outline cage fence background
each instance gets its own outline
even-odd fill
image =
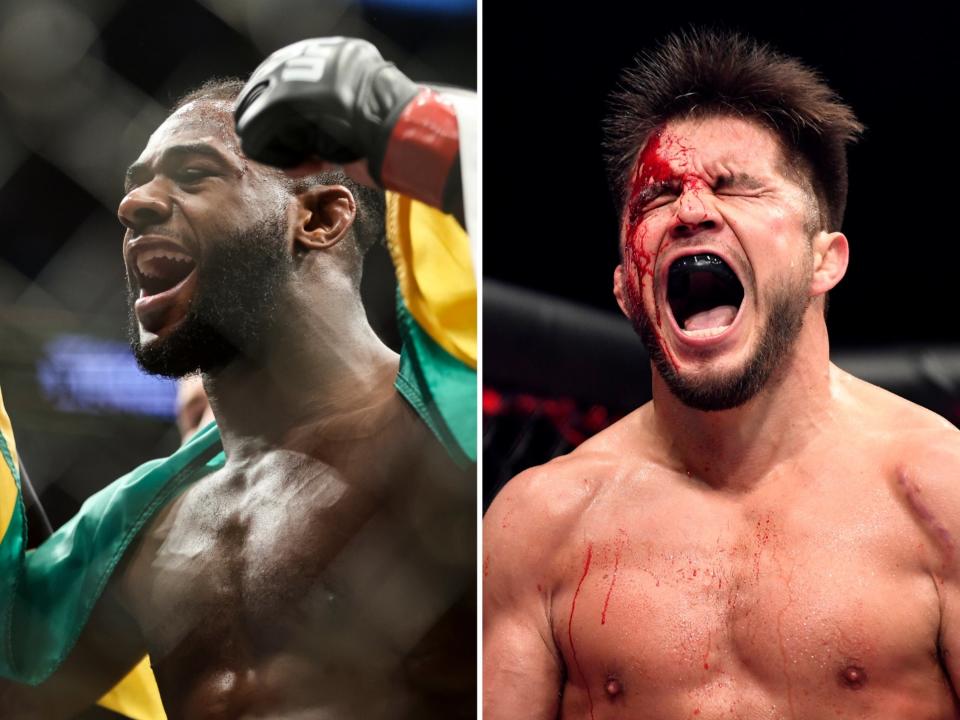
[[[0,384],[25,465],[55,527],[64,521],[90,493],[149,458],[169,454],[179,443],[174,420],[174,383],[144,375],[135,365],[126,344],[127,302],[121,251],[122,228],[116,218],[126,167],[136,158],[176,97],[212,76],[247,76],[271,51],[302,38],[325,35],[357,36],[371,41],[414,80],[476,88],[476,3],[472,0],[170,0],[161,5],[122,0],[14,0],[0,5],[0,225],[5,235],[0,247]],[[393,323],[394,279],[387,252],[380,247],[369,257],[363,290],[373,325],[394,348],[399,343]]]

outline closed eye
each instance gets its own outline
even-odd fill
[[[650,185],[642,190],[638,195],[636,199],[637,206],[641,213],[650,211],[669,204],[675,201],[679,195],[679,187],[676,183],[658,182]]]
[[[672,203],[676,200],[678,196],[676,193],[669,191],[665,191],[648,202],[643,207],[643,212],[647,212]]]
[[[662,187],[659,192],[653,192],[649,189],[641,193],[630,203],[629,210],[629,222],[632,224],[639,222],[644,215],[657,209],[668,205],[675,201],[677,197],[677,193],[670,191],[667,187]]]
[[[756,190],[748,190],[731,188],[731,189],[720,190],[715,192],[715,195],[735,197],[756,197],[760,195],[760,192]]]
[[[764,185],[758,180],[744,173],[733,175],[725,175],[718,178],[714,185],[714,193],[718,195],[730,196],[753,197],[757,197],[764,188]]]

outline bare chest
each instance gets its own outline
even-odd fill
[[[621,703],[639,695],[652,707],[663,701],[662,712],[701,709],[721,707],[751,714],[765,707],[772,717],[790,717],[789,707],[800,717],[819,717],[812,709],[836,700],[838,710],[847,704],[877,701],[889,689],[928,684],[922,692],[945,691],[935,655],[939,617],[937,589],[922,568],[923,538],[894,504],[880,500],[843,505],[840,499],[818,506],[733,508],[683,498],[650,514],[612,515],[608,523],[593,523],[563,561],[564,580],[552,602],[552,630],[574,684],[593,689],[589,701]]]
[[[373,493],[353,483],[330,467],[314,462],[307,467],[249,483],[249,478],[211,476],[185,492],[150,526],[133,560],[130,576],[137,581],[129,596],[148,643],[162,689],[184,696],[184,708],[195,694],[220,698],[200,703],[231,708],[226,716],[239,716],[241,707],[312,706],[331,701],[374,718],[377,712],[366,706],[372,697],[403,703],[411,696],[402,670],[424,639],[431,636],[464,591],[464,578],[438,559],[427,531],[436,515],[456,516],[450,505],[460,500],[437,492],[429,482],[421,493]],[[454,553],[453,547],[460,538],[448,538],[441,552]],[[472,526],[457,531],[473,536]]]

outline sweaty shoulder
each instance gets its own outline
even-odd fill
[[[843,408],[850,425],[872,434],[887,434],[892,442],[905,433],[918,433],[918,437],[928,433],[936,434],[956,429],[948,420],[925,408],[884,389],[855,377],[832,365],[834,395]]]
[[[643,483],[644,479],[655,474],[650,472],[654,465],[653,451],[646,440],[645,414],[649,409],[645,406],[588,440],[569,454],[557,458],[543,465],[528,469],[515,477],[500,491],[484,518],[484,547],[494,552],[500,550],[518,556],[529,552],[536,563],[543,559],[543,554],[562,547],[574,532],[587,511],[607,493],[614,492],[624,477],[630,476],[634,483]]]
[[[853,413],[853,421],[866,430],[872,453],[882,460],[894,496],[919,529],[926,535],[930,547],[929,563],[931,572],[957,574],[960,569],[960,430],[944,418],[914,403],[845,374],[840,384],[857,409]]]

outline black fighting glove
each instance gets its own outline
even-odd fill
[[[287,169],[315,158],[342,164],[366,158],[371,177],[382,186],[402,192],[449,211],[463,203],[459,196],[459,168],[457,127],[454,109],[435,93],[412,82],[391,63],[385,62],[375,47],[364,40],[345,38],[323,38],[302,41],[276,51],[256,69],[236,101],[235,118],[243,152],[251,159]]]

